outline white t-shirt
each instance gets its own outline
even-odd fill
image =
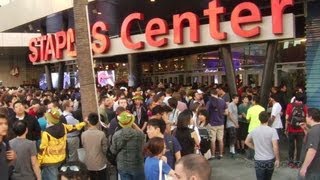
[[[281,120],[281,112],[282,108],[280,104],[277,101],[272,107],[271,116],[275,116],[275,119],[271,127],[274,128],[279,129],[283,128],[283,126]]]
[[[270,160],[276,157],[273,151],[273,146],[272,141],[280,139],[279,138],[277,132],[275,129],[265,125],[260,125],[251,132],[248,135],[249,138],[252,138],[254,144],[255,152],[255,156],[254,154],[255,160]]]

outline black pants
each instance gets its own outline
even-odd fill
[[[302,133],[289,133],[288,136],[288,146],[289,144],[288,150],[289,158],[289,162],[294,162],[294,159],[296,159],[296,161],[300,161],[300,157],[302,145],[303,140],[304,136],[304,133],[300,132]],[[294,154],[295,148],[297,149],[296,158],[294,158]],[[296,142],[296,148],[295,145],[295,140]]]
[[[255,166],[256,176],[257,180],[271,180],[272,178],[273,173],[274,169],[274,164],[275,160],[273,159],[271,160],[262,160],[264,161],[259,160],[255,160]]]
[[[89,171],[90,180],[106,180],[107,178],[107,174],[106,167],[105,169],[98,171]]]

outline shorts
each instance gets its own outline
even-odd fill
[[[216,140],[221,141],[223,140],[224,134],[224,125],[217,126],[213,126],[209,125],[207,126],[211,137],[211,142],[214,143],[215,143]]]
[[[234,127],[230,127],[226,129],[228,130],[227,131],[229,139],[229,144],[232,145],[230,144],[235,144],[237,139],[237,129]]]
[[[238,135],[239,139],[244,141],[246,138],[248,134],[248,129],[249,123],[239,122],[239,124]]]

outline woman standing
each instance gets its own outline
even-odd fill
[[[155,137],[150,139],[145,148],[145,153],[147,156],[144,167],[145,172],[146,180],[165,180],[166,175],[175,176],[175,173],[171,168],[166,162],[166,157],[164,156],[166,148],[165,147],[165,143],[163,138],[157,137]]]
[[[178,117],[177,128],[174,132],[174,134],[178,140],[182,148],[181,152],[181,156],[182,156],[194,153],[195,152],[195,148],[198,149],[200,144],[200,140],[194,129],[189,128],[189,124],[190,126],[192,123],[192,113],[188,110],[184,110],[184,111],[180,113]]]

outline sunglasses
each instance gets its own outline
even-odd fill
[[[79,172],[80,171],[80,167],[76,166],[77,165],[73,165],[71,166],[62,166],[60,169],[61,172],[65,172],[69,169],[71,171],[75,172]]]

